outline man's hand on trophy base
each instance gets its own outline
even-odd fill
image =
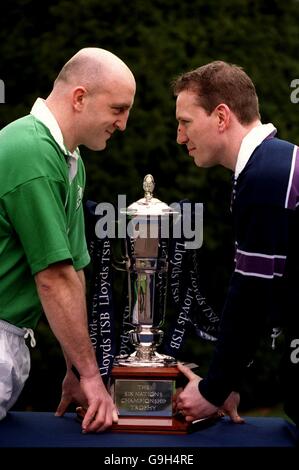
[[[241,398],[237,392],[232,392],[221,407],[219,408],[206,400],[200,393],[198,389],[198,383],[203,379],[195,374],[189,369],[181,364],[178,363],[178,368],[189,380],[189,382],[181,393],[176,395],[176,403],[175,407],[178,412],[185,417],[186,421],[193,421],[206,418],[221,417],[227,414],[233,422],[239,424],[243,423],[244,421],[239,415],[237,409]]]
[[[181,393],[179,393],[176,399],[176,408],[178,412],[184,416],[186,421],[189,422],[200,419],[205,418],[210,418],[218,415],[218,408],[207,401],[200,393],[198,389],[198,384],[202,379],[201,377],[192,372],[189,368],[178,363],[177,367],[187,378],[189,382]]]

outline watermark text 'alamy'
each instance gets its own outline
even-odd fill
[[[173,203],[169,206],[173,212],[173,216],[166,213],[161,216],[153,215],[134,215],[126,216],[126,195],[118,195],[118,199],[117,210],[112,203],[104,202],[100,203],[96,206],[95,213],[99,218],[96,224],[95,229],[96,236],[101,239],[107,238],[155,238],[159,237],[164,238],[175,238],[184,240],[186,249],[196,249],[201,247],[203,242],[203,207],[202,203],[183,202],[181,205],[177,203]]]

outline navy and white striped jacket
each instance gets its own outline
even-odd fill
[[[290,330],[294,327],[299,334],[299,151],[297,146],[270,135],[255,149],[235,181],[232,206],[236,247],[235,266],[222,316],[220,334],[209,370],[206,378],[199,383],[199,390],[206,399],[217,406],[221,405],[230,392],[238,389],[247,364],[251,361],[261,334],[267,326],[284,326]]]

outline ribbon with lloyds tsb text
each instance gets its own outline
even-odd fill
[[[220,320],[218,315],[207,302],[200,286],[199,259],[199,254],[200,248],[188,248],[187,242],[191,241],[185,237],[183,230],[183,217],[191,217],[190,223],[193,227],[196,207],[195,203],[188,202],[191,206],[191,212],[184,213],[183,207],[186,201],[179,201],[182,216],[175,223],[181,224],[180,237],[170,239],[168,258],[169,258],[168,282],[170,298],[175,311],[175,318],[173,323],[168,330],[163,343],[163,353],[177,358],[188,336],[194,333],[200,338],[211,341],[216,341],[218,336],[218,331]]]
[[[113,298],[112,253],[111,242],[108,236],[102,239],[97,237],[95,233],[95,226],[99,216],[95,215],[96,203],[88,200],[86,206],[87,212],[86,216],[87,224],[90,228],[91,235],[89,243],[89,250],[91,258],[91,271],[90,292],[88,304],[88,325],[90,338],[95,351],[97,361],[103,381],[107,384],[113,364],[116,351],[115,340],[115,324],[113,302]]]

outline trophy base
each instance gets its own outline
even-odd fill
[[[149,359],[143,356],[139,358],[136,351],[130,355],[126,356],[117,356],[115,360],[115,366],[136,367],[167,367],[176,365],[176,361],[173,357],[162,354],[157,353],[156,351],[151,355]]]
[[[189,432],[188,429],[191,426],[187,423],[179,420],[174,417],[169,419],[165,418],[149,418],[145,417],[143,418],[139,418],[119,417],[118,424],[113,424],[111,430],[112,432],[135,433],[158,434],[185,434]]]
[[[112,425],[111,431],[121,433],[129,433],[162,434],[186,434],[202,430],[213,425],[222,418],[218,414],[210,417],[204,418],[190,422],[186,422],[182,417],[174,417],[170,419],[164,418],[158,418],[154,419],[145,417],[143,418],[131,418],[119,417],[118,423]]]
[[[191,431],[192,424],[185,421],[183,416],[179,415],[173,415],[173,397],[177,388],[181,386],[180,381],[183,383],[184,377],[176,366],[168,366],[160,367],[152,364],[152,367],[122,366],[114,366],[112,370],[111,379],[111,392],[119,411],[119,418],[118,423],[112,426],[112,432],[163,434],[185,434]]]

